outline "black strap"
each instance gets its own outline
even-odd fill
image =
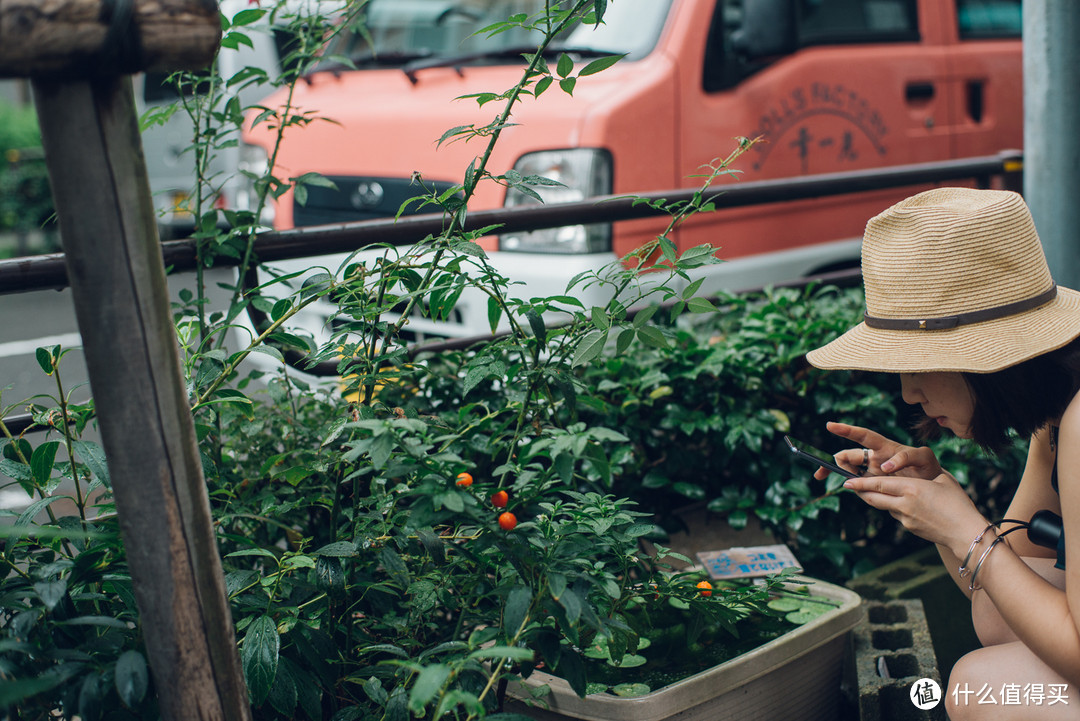
[[[1056,282],[1047,290],[1031,298],[985,309],[949,316],[920,319],[898,319],[873,317],[864,312],[864,322],[871,328],[887,330],[941,330],[1015,315],[1038,307],[1053,300],[1057,294]]]
[[[135,71],[141,69],[143,64],[143,50],[137,24],[134,22],[135,12],[135,0],[103,0],[98,20],[109,27],[99,54],[102,66],[99,70],[106,73]]]

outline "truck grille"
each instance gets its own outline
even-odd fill
[[[395,216],[403,203],[409,199],[426,193],[421,185],[406,178],[381,178],[346,176],[325,176],[337,186],[337,190],[309,185],[306,205],[294,203],[293,211],[294,227],[329,224],[334,224]],[[436,206],[413,203],[402,215],[437,212]],[[452,183],[425,181],[423,186],[441,193],[453,187]]]

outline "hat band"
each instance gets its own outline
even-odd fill
[[[1054,299],[1057,294],[1056,282],[1046,291],[1036,296],[1023,300],[985,309],[949,316],[921,319],[901,319],[873,317],[864,312],[864,323],[871,328],[886,330],[941,330],[1015,315],[1038,307]]]

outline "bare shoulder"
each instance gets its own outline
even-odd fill
[[[1062,445],[1063,449],[1067,448],[1072,451],[1080,451],[1080,394],[1076,394],[1073,398],[1062,415],[1056,439],[1049,439],[1051,429],[1041,429],[1035,436],[1043,436],[1048,448],[1052,440],[1056,440]]]

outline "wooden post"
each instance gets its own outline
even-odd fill
[[[180,361],[130,80],[122,74],[146,67],[169,69],[209,65],[221,31],[215,3],[191,0],[0,0],[0,72],[30,74],[70,282],[114,494],[162,717],[171,720],[205,719],[246,721],[250,709],[236,645]],[[173,26],[168,38],[149,31],[164,24]]]

